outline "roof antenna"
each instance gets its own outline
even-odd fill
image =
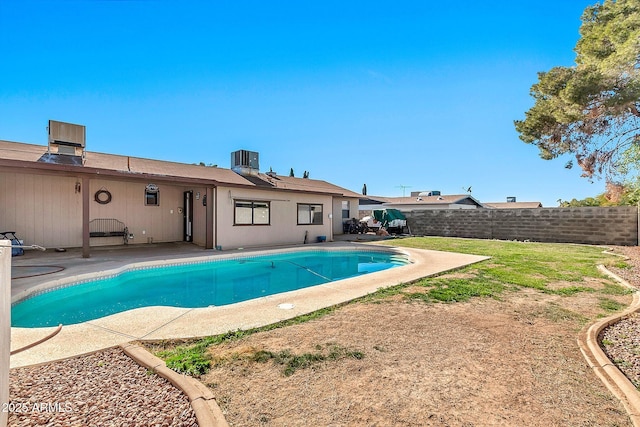
[[[411,188],[411,186],[403,185],[399,185],[395,187],[398,188],[402,188],[403,193],[403,197],[405,197],[405,192],[406,188]]]

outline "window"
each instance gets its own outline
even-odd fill
[[[348,201],[342,201],[342,219],[350,219],[350,202]]]
[[[159,190],[157,186],[153,184],[150,184],[146,186],[145,191],[145,205],[148,206],[159,206]]]
[[[319,204],[297,204],[298,216],[298,225],[311,224],[323,224],[323,205]]]
[[[235,206],[234,225],[270,225],[270,202],[254,201],[239,201],[235,201]]]

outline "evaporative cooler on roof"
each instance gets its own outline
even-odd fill
[[[243,175],[257,175],[259,171],[259,156],[258,152],[256,152],[245,150],[239,150],[231,153],[231,169],[236,172]]]
[[[85,126],[51,120],[49,120],[48,131],[48,150],[39,160],[40,162],[80,166],[84,165],[85,154],[86,132]]]
[[[82,156],[85,147],[86,139],[86,128],[85,126],[49,120],[48,133],[48,143],[50,153]]]

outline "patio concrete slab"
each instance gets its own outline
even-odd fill
[[[83,324],[64,326],[60,332],[50,339],[28,350],[12,355],[10,360],[11,368],[16,367],[42,363],[88,353],[134,340],[134,337],[107,330],[85,323]],[[12,328],[11,334],[12,338],[12,351],[19,348],[28,343],[24,336],[27,329],[23,328]],[[34,328],[29,335],[34,336],[33,332],[48,328]]]
[[[23,366],[65,358],[140,339],[162,339],[198,337],[257,327],[288,319],[372,293],[379,289],[416,280],[487,259],[488,257],[406,248],[393,248],[407,254],[412,264],[352,278],[224,306],[189,309],[169,307],[145,307],[75,325],[63,326],[62,331],[46,342],[11,357],[11,367]],[[12,280],[12,301],[36,289],[54,287],[62,283],[77,281],[78,277],[99,275],[122,269],[128,264],[147,263],[160,265],[186,259],[264,254],[277,249],[264,249],[257,251],[207,251],[193,245],[171,245],[152,247],[93,250],[91,259],[81,259],[78,253],[39,253],[29,261],[18,259],[16,263],[39,265],[63,265],[64,270],[48,275]],[[12,328],[12,350],[25,346],[45,336],[56,328]],[[372,246],[352,243],[326,243],[317,245],[299,245],[285,250],[331,249],[345,249],[372,248]]]
[[[166,307],[145,307],[107,316],[103,318],[92,320],[86,323],[105,330],[112,331],[138,339],[143,339],[148,335],[161,328],[167,324],[180,318],[185,314],[192,310],[188,308]]]

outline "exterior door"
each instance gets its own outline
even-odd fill
[[[184,208],[183,212],[184,218],[184,241],[189,242],[193,242],[193,191],[184,191]]]

